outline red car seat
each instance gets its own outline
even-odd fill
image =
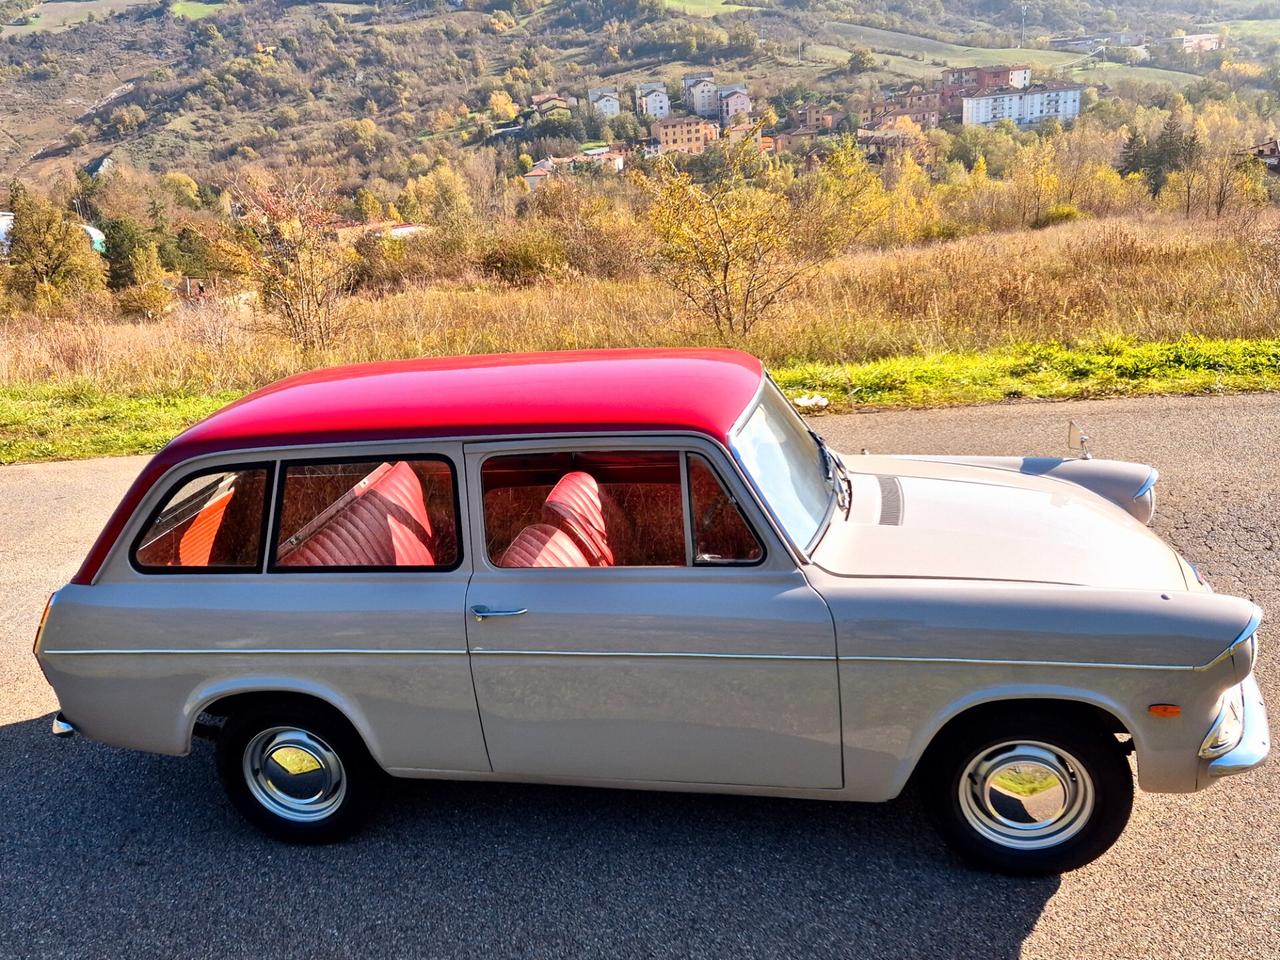
[[[524,527],[504,552],[498,563],[499,567],[587,567],[592,565],[569,533],[548,524],[534,524]]]
[[[204,505],[182,534],[178,546],[178,565],[189,567],[201,567],[209,565],[215,539],[222,525],[224,517],[235,493],[235,487],[230,487]]]
[[[598,482],[589,474],[582,471],[574,471],[563,476],[548,494],[543,507],[543,518],[552,525],[561,527],[570,535],[592,566],[612,566],[615,562],[615,555],[610,545]]]
[[[383,463],[286,541],[278,551],[277,562],[282,566],[429,566],[436,563],[430,546],[432,532],[420,481],[408,463],[401,461],[394,465]]]

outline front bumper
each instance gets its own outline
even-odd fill
[[[1255,677],[1251,674],[1241,685],[1243,695],[1244,713],[1243,733],[1240,742],[1227,753],[1209,762],[1206,773],[1211,777],[1219,777],[1242,773],[1255,768],[1266,760],[1270,749],[1270,736],[1265,705]]]

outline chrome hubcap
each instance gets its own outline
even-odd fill
[[[320,737],[298,728],[279,726],[263,730],[251,739],[244,751],[243,769],[247,784],[255,799],[274,814],[293,822],[311,822],[323,819],[333,813],[345,798],[347,786],[344,768],[338,754]]]
[[[1063,843],[1080,832],[1091,817],[1096,799],[1092,781],[1083,765],[1063,749],[1037,741],[1012,741],[993,745],[971,759],[958,783],[960,807],[968,823],[984,838],[1010,849],[1042,849]]]

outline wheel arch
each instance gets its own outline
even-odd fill
[[[186,711],[186,741],[189,748],[201,717],[206,715],[225,718],[246,709],[285,704],[302,704],[313,708],[318,707],[349,726],[361,741],[375,762],[382,766],[378,742],[371,725],[358,705],[332,688],[319,684],[282,679],[271,681],[256,679],[219,683],[215,688],[195,691],[188,701]]]
[[[1140,745],[1136,727],[1122,706],[1098,696],[1072,690],[991,690],[977,693],[963,701],[951,705],[951,709],[940,711],[919,735],[914,749],[901,769],[898,787],[899,791],[911,781],[923,766],[931,751],[946,741],[948,735],[966,724],[988,716],[1032,711],[1062,717],[1073,717],[1116,735],[1129,735],[1136,750]]]

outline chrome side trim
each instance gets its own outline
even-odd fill
[[[690,659],[784,661],[808,661],[835,662],[836,657],[820,655],[755,654],[649,651],[642,652],[604,651],[574,651],[502,649],[472,649],[472,656],[492,655],[623,659],[641,658],[646,659]]]
[[[1131,499],[1136,500],[1141,498],[1151,490],[1159,479],[1159,471],[1152,467],[1147,478]]]
[[[238,649],[216,648],[139,648],[133,649],[106,648],[102,649],[68,649],[43,651],[48,655],[281,655],[285,654],[320,655],[467,655],[466,649],[426,649],[414,648],[388,649],[366,648],[252,648]]]
[[[1207,669],[1203,666],[1178,665],[1137,664],[1106,662],[1026,660],[973,658],[875,656],[851,655],[837,657],[840,662],[884,662],[998,666],[1063,667],[1132,670],[1181,671],[1195,671]]]

